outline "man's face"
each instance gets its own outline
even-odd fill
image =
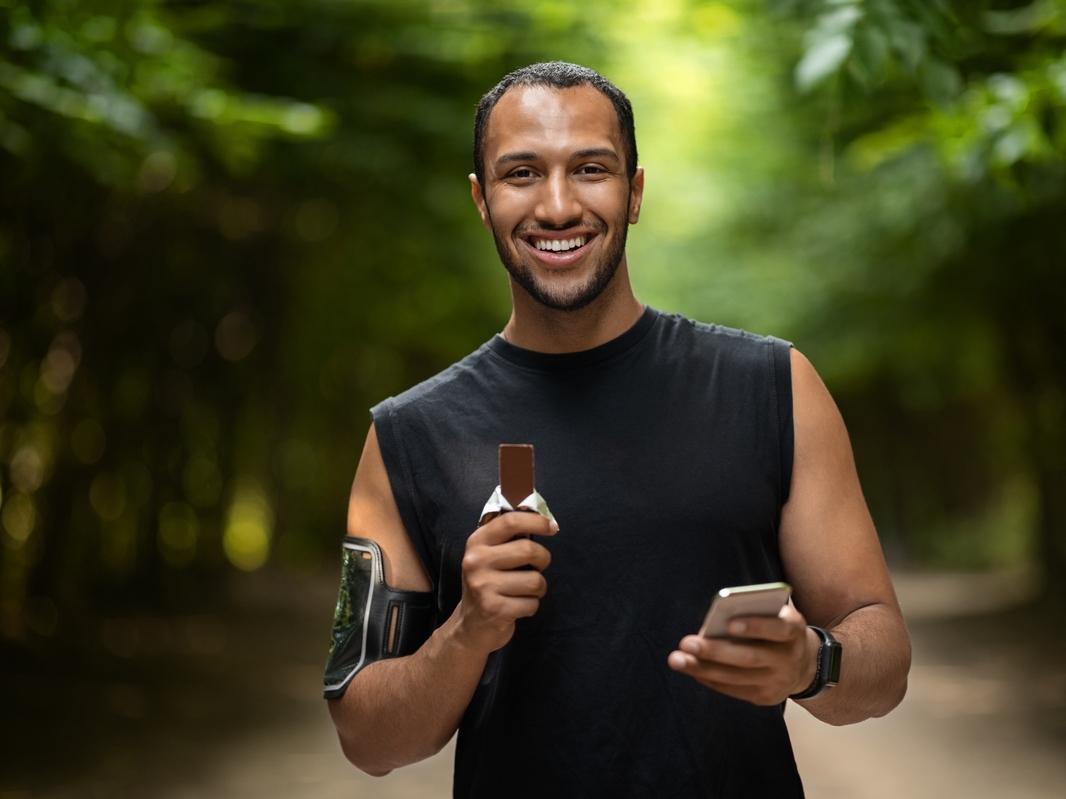
[[[492,231],[501,260],[515,282],[540,304],[560,310],[575,310],[589,304],[605,289],[624,260],[627,225],[638,221],[644,175],[640,169],[631,182],[627,176],[620,128],[612,102],[590,85],[561,89],[524,85],[505,92],[490,115],[483,151],[484,187],[471,175],[472,195],[485,226]]]

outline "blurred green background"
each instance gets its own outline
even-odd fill
[[[556,58],[586,63],[616,81],[633,101],[647,186],[644,216],[630,236],[630,261],[639,298],[657,307],[793,340],[819,368],[848,421],[865,489],[890,560],[897,566],[971,569],[1036,565],[1044,592],[1061,596],[1066,564],[1066,270],[1066,1],[823,0],[704,2],[689,0],[482,1],[298,0],[268,2],[0,0],[0,640],[32,649],[96,636],[95,619],[132,609],[157,612],[215,607],[243,574],[271,565],[313,574],[332,567],[371,404],[445,367],[500,329],[510,310],[505,275],[469,201],[471,121],[479,95],[512,67]]]

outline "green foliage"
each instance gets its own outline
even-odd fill
[[[83,616],[111,603],[180,604],[210,600],[234,570],[258,568],[271,558],[307,569],[334,555],[370,405],[441,368],[498,330],[507,313],[506,287],[492,247],[469,206],[470,122],[478,96],[513,66],[556,57],[588,63],[617,81],[633,99],[648,185],[642,222],[630,235],[630,259],[639,293],[653,304],[792,338],[812,356],[845,409],[875,516],[894,556],[974,564],[1031,557],[1035,528],[1041,557],[1066,569],[1063,466],[1066,370],[1060,353],[1066,110],[1066,3],[1051,0],[1020,5],[908,0],[795,0],[773,4],[636,0],[560,2],[305,0],[248,3],[42,0],[0,4],[0,637],[70,635]]]
[[[591,56],[586,25],[565,5],[526,4],[501,12],[481,3],[283,2],[250,4],[129,2],[56,2],[0,6],[0,457],[7,466],[0,477],[0,636],[48,635],[76,630],[79,616],[111,603],[170,605],[209,600],[224,587],[227,570],[259,568],[269,556],[310,569],[335,548],[344,527],[345,500],[372,404],[435,371],[491,334],[505,315],[504,286],[468,206],[469,127],[476,98],[508,68],[543,55],[549,43]]]
[[[773,221],[759,230],[784,247],[777,259],[799,261],[818,278],[807,283],[794,322],[797,338],[808,342],[846,409],[860,422],[853,426],[859,458],[877,477],[871,482],[888,531],[915,554],[961,550],[936,544],[952,537],[931,535],[930,529],[983,528],[980,518],[1016,520],[997,538],[971,536],[968,562],[994,559],[1003,541],[1024,539],[1018,529],[1036,537],[1030,547],[1054,575],[1066,567],[1066,519],[1061,502],[1066,476],[1056,455],[1066,444],[1061,414],[1066,378],[1057,342],[1064,331],[1060,304],[1066,293],[1061,219],[1066,215],[1066,88],[1063,84],[1066,2],[1036,2],[1008,10],[986,3],[827,0],[803,5],[801,51],[795,70],[795,84],[814,104],[823,126],[806,144],[807,153],[820,149],[821,189],[805,183],[787,222]],[[1037,493],[1035,502],[1020,501],[1019,480]],[[797,109],[795,131],[811,116],[808,109]],[[887,439],[903,436],[909,447],[892,446]],[[960,417],[967,420],[966,430],[951,431]],[[748,210],[764,220],[772,208]],[[895,420],[891,432],[880,431],[887,418]],[[950,460],[930,455],[946,447]],[[1004,516],[1003,497],[1013,506]]]

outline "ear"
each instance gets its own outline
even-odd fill
[[[484,227],[490,230],[492,229],[487,207],[482,189],[478,180],[474,172],[467,175],[471,185],[471,197],[476,207]]]
[[[641,208],[644,186],[644,171],[643,167],[638,167],[631,181],[628,214],[628,220],[629,224],[635,224],[638,222]]]

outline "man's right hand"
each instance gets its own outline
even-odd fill
[[[551,536],[558,532],[558,524],[536,513],[517,511],[505,513],[479,527],[468,538],[462,563],[462,598],[457,608],[460,636],[471,647],[486,654],[502,647],[512,638],[516,619],[534,615],[548,586],[542,572],[550,563],[551,555],[547,548],[526,536]]]
[[[541,544],[513,537],[554,535],[553,523],[536,513],[510,512],[483,525],[468,538],[462,569],[463,593],[456,609],[416,652],[406,656],[382,659],[357,673],[343,697],[328,702],[344,753],[352,763],[369,774],[380,775],[435,754],[452,738],[484,672],[487,656],[512,638],[515,619],[535,613],[547,586],[540,571],[547,567],[551,555]],[[354,482],[349,509],[348,534],[375,540],[384,555],[385,581],[393,588],[412,591],[433,591],[433,585],[423,567],[401,519],[381,453],[375,427],[371,425]]]

